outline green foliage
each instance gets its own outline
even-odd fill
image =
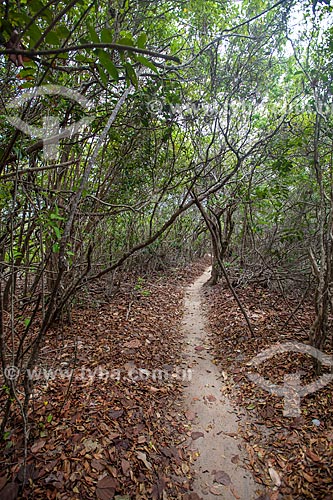
[[[144,288],[145,279],[141,277],[139,277],[138,276],[137,281],[134,287],[134,290],[140,293],[140,295],[144,296],[145,297],[149,297],[151,293],[150,290]]]
[[[107,71],[113,80],[118,81],[119,79],[119,74],[117,69],[115,65],[110,57],[107,52],[103,51],[104,50],[99,50],[98,53],[99,60],[102,65]]]

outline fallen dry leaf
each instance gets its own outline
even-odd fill
[[[190,469],[186,462],[183,462],[181,466],[183,472],[186,476],[190,471]]]
[[[129,471],[131,468],[130,462],[124,459],[121,460],[121,465],[122,471],[125,476],[127,476]]]
[[[230,485],[230,490],[236,500],[240,500],[241,498],[233,484]]]
[[[302,474],[305,479],[309,482],[312,483],[314,481],[314,477],[313,476],[309,474],[304,471],[302,471]]]
[[[1,500],[16,500],[17,498],[18,493],[19,489],[19,484],[15,482],[10,482],[12,483],[9,483],[1,490],[0,495]]]
[[[308,455],[310,459],[315,462],[320,462],[321,460],[321,458],[313,452],[310,450],[307,451],[307,457]]]
[[[91,466],[99,472],[103,471],[105,469],[105,465],[103,464],[101,460],[93,459],[91,462]]]
[[[216,471],[214,475],[214,481],[224,485],[226,486],[231,484],[231,479],[229,475],[225,472],[221,470],[220,471]]]
[[[193,431],[191,434],[191,438],[194,440],[196,440],[201,437],[204,437],[204,433],[202,432],[197,431]]]
[[[222,495],[222,489],[216,486],[211,486],[209,489],[210,493],[214,494],[212,495],[216,495],[218,496]]]
[[[98,481],[96,489],[96,494],[99,500],[109,500],[113,499],[116,491],[117,485],[117,481],[113,478],[110,476],[106,476],[99,481]]]
[[[124,343],[124,347],[129,348],[138,348],[142,346],[142,344],[139,339],[135,339]]]
[[[121,410],[109,410],[109,415],[111,419],[117,419],[123,415],[124,414],[124,410],[120,409]]]
[[[91,452],[96,450],[99,446],[98,442],[88,438],[89,439],[85,439],[82,443],[84,447],[86,452]]]
[[[187,420],[191,421],[195,420],[196,416],[196,413],[193,411],[189,410],[185,412],[185,417],[186,415]]]
[[[281,480],[279,475],[275,469],[271,467],[268,470],[270,476],[275,486],[279,487],[280,485],[281,487]]]
[[[139,460],[141,460],[148,469],[152,470],[152,466],[150,462],[147,459],[147,457],[145,453],[139,451],[135,453],[137,454],[136,455]]]
[[[0,479],[0,491],[1,491],[7,482],[8,480],[7,476],[1,476]]]
[[[36,441],[31,447],[31,451],[32,453],[36,453],[44,447],[46,443],[46,440],[44,439],[43,439]]]

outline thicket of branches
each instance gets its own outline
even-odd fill
[[[332,61],[333,33],[329,23],[331,9],[326,1],[234,2],[204,1],[117,1],[108,6],[96,1],[32,1],[27,3],[0,1],[2,44],[0,70],[1,79],[0,238],[1,308],[0,341],[4,388],[8,395],[1,426],[4,431],[15,397],[26,416],[32,389],[26,371],[35,367],[47,330],[72,306],[78,293],[105,276],[111,287],[115,271],[137,268],[142,272],[180,265],[208,251],[213,251],[212,284],[232,265],[238,277],[233,286],[252,280],[284,290],[315,290],[316,318],[308,338],[314,346],[324,350],[331,333],[332,291],[333,187],[332,170],[332,84],[328,75]],[[88,126],[58,138],[58,145],[49,137],[52,117],[56,117],[62,130],[86,117]],[[24,133],[9,119],[16,116],[36,129]],[[5,376],[7,366],[16,366],[22,375],[16,382]],[[72,96],[80,94],[86,101],[84,106]],[[45,86],[45,92],[36,96],[32,91]],[[17,388],[23,389],[24,399],[18,396]]]

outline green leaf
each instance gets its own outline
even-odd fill
[[[24,324],[26,328],[27,327],[29,326],[31,322],[31,318],[27,318],[24,320]]]
[[[101,31],[101,41],[105,43],[112,43],[113,41],[113,34],[111,30],[109,29],[103,28]]]
[[[130,39],[133,40],[133,37],[131,31],[127,30],[122,30],[119,32],[119,36],[121,37],[125,37]]]
[[[51,414],[50,413],[47,417],[47,422],[50,423],[51,423],[53,419],[53,415]]]
[[[76,54],[75,56],[75,60],[79,62],[85,63],[94,62],[95,60],[95,59],[86,55],[80,54]]]
[[[24,62],[24,67],[26,68],[30,68],[30,74],[33,74],[33,70],[37,70],[38,67],[35,61],[31,60]],[[20,72],[21,74],[21,71]]]
[[[116,67],[112,61],[108,53],[104,51],[100,50],[98,53],[99,60],[102,65],[107,71],[113,80],[117,81],[119,80],[119,76],[118,71]]]
[[[86,61],[86,57],[84,55],[80,54],[76,54],[75,56],[75,60],[79,62],[84,62]]]
[[[156,73],[158,73],[158,71],[155,65],[145,57],[141,55],[136,55],[136,60],[146,67],[147,67]]]
[[[64,25],[59,25],[56,29],[55,31],[57,35],[60,39],[65,39],[69,36],[70,32],[66,26]]]
[[[31,80],[33,77],[34,79],[34,73],[33,69],[35,68],[27,68],[29,69],[24,69],[20,71],[20,73],[16,75],[16,78],[20,79],[24,79]]]
[[[41,38],[42,34],[41,30],[40,30],[36,24],[33,24],[29,29],[27,33],[27,34],[30,38],[30,42],[28,46],[33,47],[36,42]]]
[[[120,38],[117,42],[118,44],[123,45],[130,46],[134,46],[133,40],[131,38],[127,37],[124,37]]]
[[[131,83],[137,88],[138,86],[138,81],[137,76],[134,69],[132,65],[127,62],[125,64],[126,75]]]
[[[87,25],[91,40],[94,43],[100,43],[100,40],[94,28],[89,24]]]
[[[50,219],[53,220],[64,220],[64,217],[61,216],[57,213],[51,213],[50,215]]]
[[[27,24],[31,21],[31,17],[30,17],[24,12],[17,12],[12,14],[11,18],[11,22],[15,24],[17,26],[23,26]],[[11,24],[7,24],[7,22],[3,21],[2,24],[3,29],[9,34],[11,34],[13,29]],[[8,25],[9,27],[9,32],[8,29]]]
[[[107,86],[108,82],[108,77],[102,66],[98,65],[98,71],[102,82],[105,87]]]
[[[53,14],[51,10],[50,9],[46,9],[41,12],[40,16],[45,19],[50,23],[52,22],[53,18]]]
[[[35,83],[33,82],[26,82],[22,84],[18,87],[21,89],[27,89],[35,86]]]
[[[60,247],[59,243],[56,243],[52,245],[52,252],[57,253],[59,252]]]
[[[31,0],[33,1],[29,1],[29,7],[30,11],[34,14],[40,11],[43,7],[43,3],[39,0]]]
[[[66,59],[68,58],[68,54],[65,52],[63,53],[57,54],[57,58]]]
[[[147,37],[146,33],[142,33],[138,36],[137,41],[137,46],[140,48],[145,48],[146,46]]]
[[[58,46],[60,45],[60,41],[58,37],[54,32],[49,32],[51,33],[48,33],[45,39],[46,42],[51,45]]]
[[[60,241],[61,237],[61,232],[60,230],[57,226],[53,226],[53,229],[55,234],[58,240],[59,239]]]
[[[14,248],[13,253],[13,257],[16,259],[18,259],[22,257],[23,256],[22,252],[18,251],[20,250],[15,250]]]

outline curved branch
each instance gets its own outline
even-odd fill
[[[10,48],[0,51],[0,55],[8,55],[12,54],[30,57],[49,55],[54,55],[84,50],[91,50],[99,48],[103,49],[107,48],[119,51],[126,51],[148,55],[154,57],[177,62],[180,63],[180,59],[178,57],[160,53],[152,50],[114,43],[96,43],[92,44],[86,43],[87,44],[76,45],[60,48],[37,50],[31,49],[27,50]]]

